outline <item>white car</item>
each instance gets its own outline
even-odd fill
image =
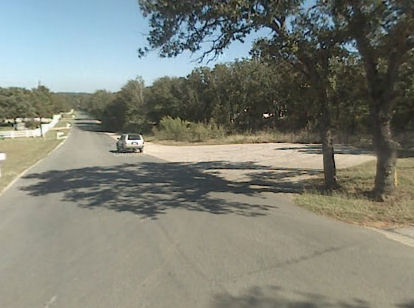
[[[142,154],[144,147],[144,140],[141,134],[138,134],[132,133],[130,134],[122,134],[120,138],[118,138],[118,140],[116,144],[117,150],[119,152],[130,152],[128,151],[134,152],[138,151]]]

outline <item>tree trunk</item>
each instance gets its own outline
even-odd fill
[[[337,186],[336,169],[334,153],[334,149],[331,128],[331,113],[329,108],[328,97],[327,92],[325,87],[320,93],[321,110],[320,115],[321,124],[320,129],[322,145],[323,162],[324,174],[325,186],[325,190],[329,192],[338,187]]]
[[[327,126],[323,124],[321,131],[323,162],[325,186],[327,191],[331,191],[337,187],[336,170],[335,160],[334,155],[334,149],[333,145],[331,129]]]
[[[391,117],[387,114],[377,110],[374,114],[374,127],[373,140],[377,156],[376,175],[375,179],[374,196],[377,201],[385,201],[386,197],[393,193],[395,186],[395,172],[397,157],[397,143],[392,139],[391,128]]]

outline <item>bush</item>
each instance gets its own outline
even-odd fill
[[[225,133],[224,130],[221,129],[214,123],[205,124],[201,123],[190,123],[189,128],[190,135],[191,139],[190,141],[194,141],[199,142],[205,141],[209,139],[215,139],[224,137]]]
[[[168,116],[163,118],[162,118],[159,124],[159,127],[154,129],[153,131],[156,138],[162,140],[186,141],[189,142],[200,142],[205,141],[209,139],[223,137],[226,133],[219,127],[213,123],[206,124],[202,123],[195,123],[183,120],[179,118],[172,118]]]
[[[39,127],[40,127],[40,122],[38,121],[33,120],[29,120],[25,122],[25,127],[28,129],[35,129]]]
[[[168,116],[161,119],[160,123],[158,128],[154,128],[154,135],[159,139],[169,140],[182,141],[186,141],[188,138],[188,130],[187,128],[188,122],[184,121],[179,118],[174,119]]]
[[[304,129],[296,132],[288,132],[290,133],[281,132],[275,129],[252,133],[243,132],[245,133],[227,135],[224,129],[220,127],[213,122],[207,124],[201,123],[196,123],[183,120],[179,118],[174,118],[167,116],[162,118],[158,126],[153,129],[154,137],[159,140],[168,140],[190,142],[202,142],[214,139],[214,143],[255,143],[278,142],[301,143],[320,143],[320,139],[319,134]]]

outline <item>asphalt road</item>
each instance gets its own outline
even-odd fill
[[[191,165],[164,162],[144,154],[115,154],[113,139],[96,131],[87,120],[79,120],[65,144],[33,168],[0,197],[0,307],[369,307],[414,307],[414,249],[387,239],[378,233],[317,216],[295,206],[268,187],[258,187],[227,181],[213,174],[206,174]]]

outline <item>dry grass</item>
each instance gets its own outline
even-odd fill
[[[293,133],[284,133],[276,131],[264,131],[255,133],[247,134],[232,134],[223,136],[223,137],[205,140],[200,142],[186,142],[160,139],[154,136],[145,136],[146,140],[166,145],[183,145],[200,144],[209,145],[232,144],[240,144],[263,143],[318,143],[319,139],[318,135],[310,132],[304,131]]]
[[[16,176],[45,156],[59,144],[62,140],[51,139],[45,138],[46,139],[38,138],[24,138],[16,139],[0,140],[0,151],[6,153],[7,157],[6,161],[3,162],[1,167],[2,171],[2,175],[0,179],[0,191],[2,191]]]
[[[0,192],[15,178],[21,173],[28,168],[44,157],[58,145],[63,141],[56,139],[56,133],[59,131],[64,132],[66,136],[69,131],[68,129],[60,129],[58,130],[51,130],[46,134],[44,138],[21,138],[0,140],[0,152],[6,153],[7,159],[2,163],[1,168],[2,175],[0,179]],[[68,119],[62,119],[57,125],[57,127],[66,127],[66,123],[68,123]]]
[[[375,172],[375,162],[371,162],[355,167],[338,171],[338,176],[340,189],[329,195],[323,194],[319,188],[322,184],[322,178],[309,183],[307,190],[301,195],[296,198],[296,202],[300,205],[305,207],[316,213],[335,218],[346,222],[379,227],[384,227],[392,225],[410,225],[414,224],[414,158],[405,158],[398,160],[397,166],[398,184],[395,194],[385,202],[376,202],[371,200],[370,193],[373,188]]]

